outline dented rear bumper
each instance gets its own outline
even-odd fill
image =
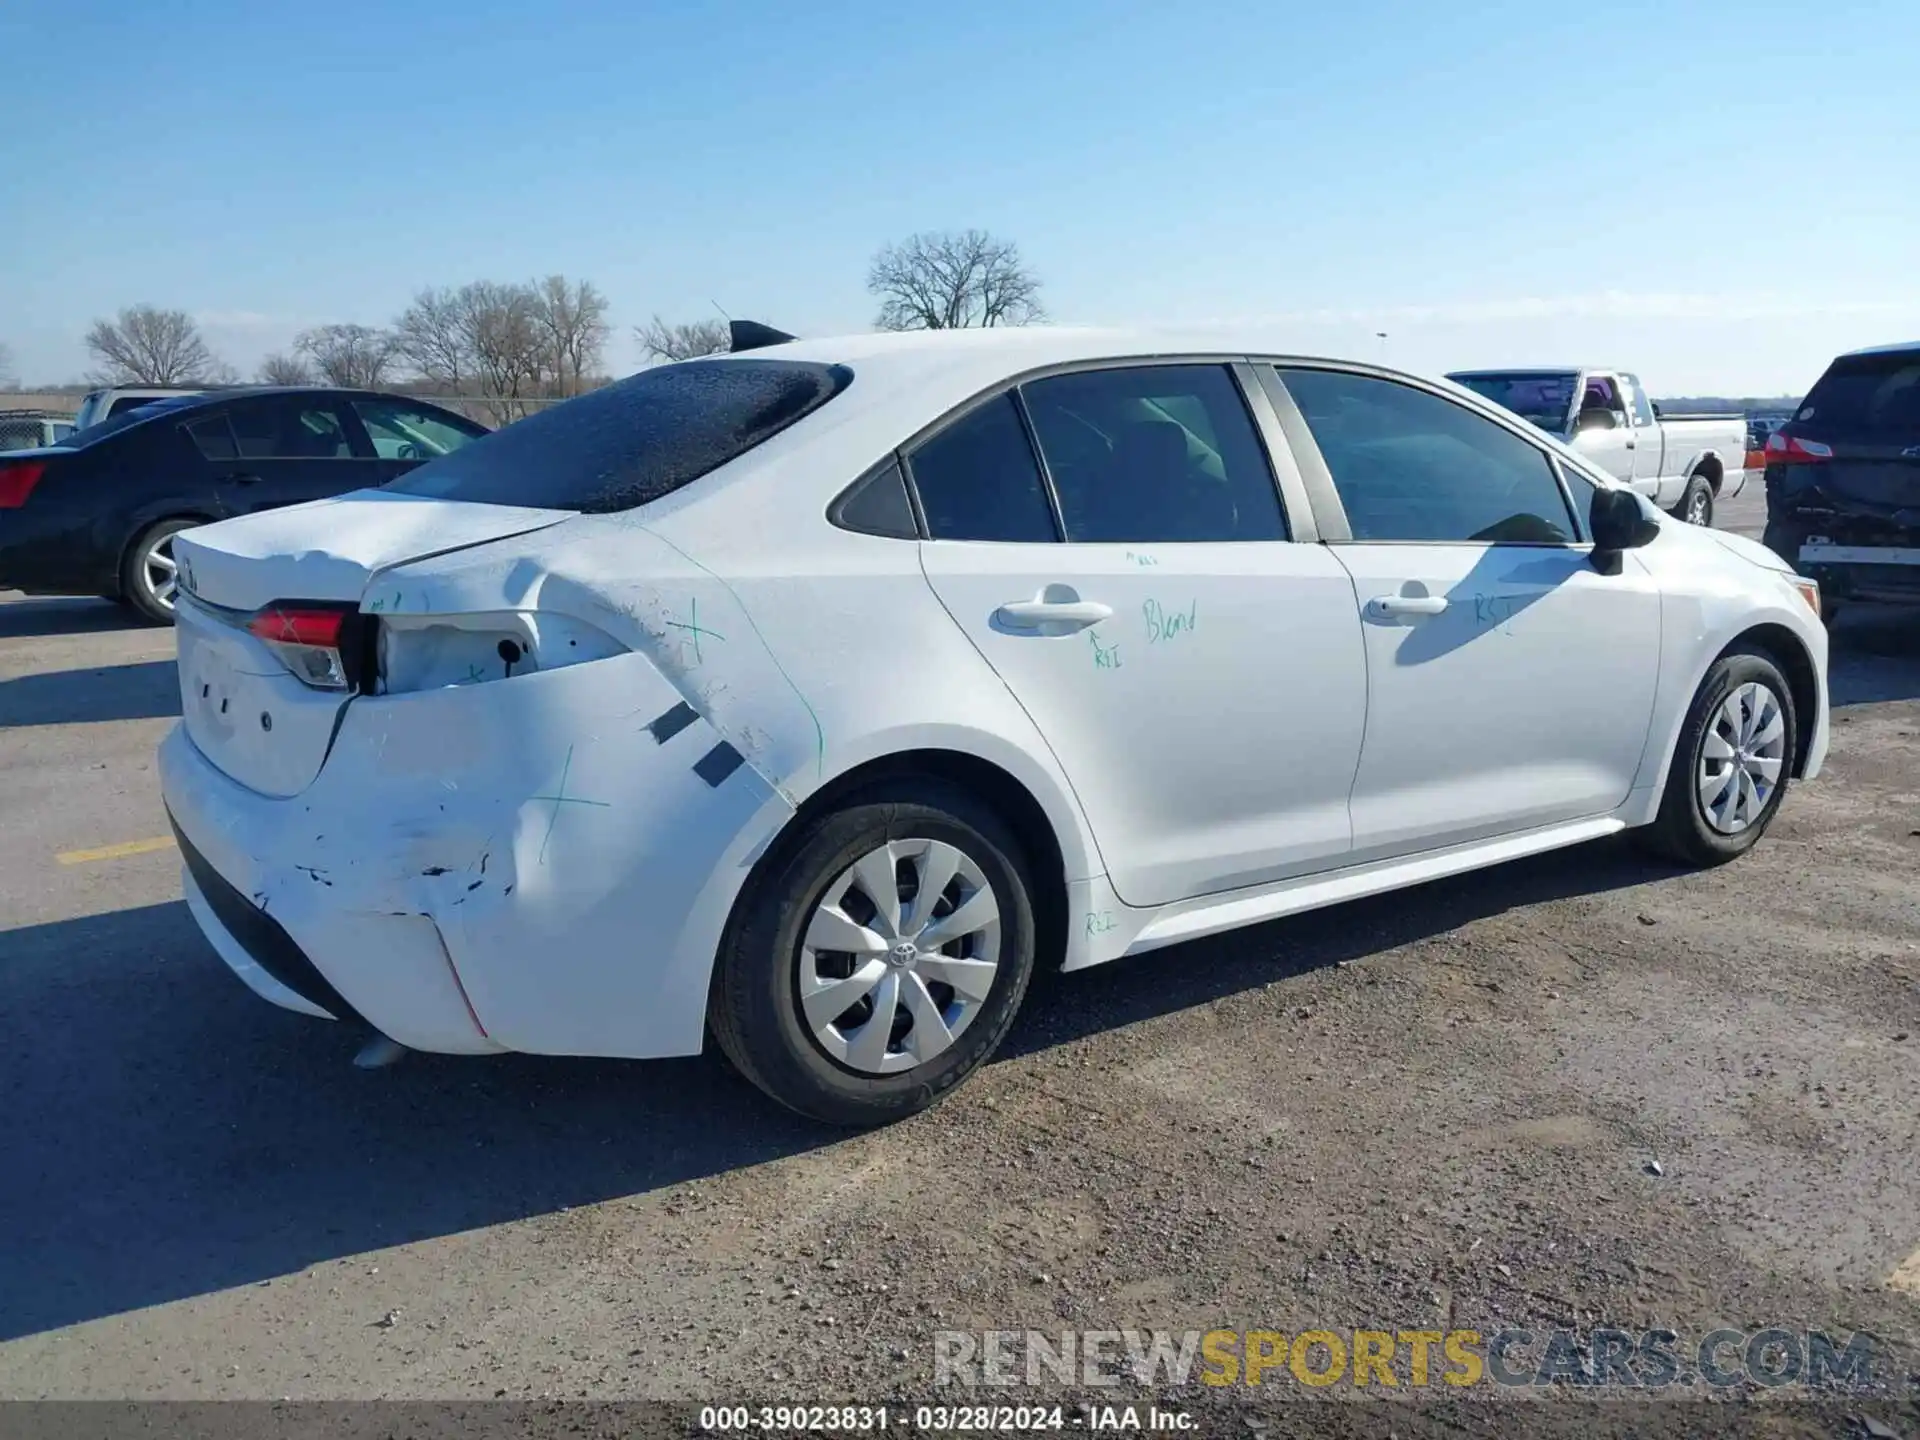
[[[630,654],[484,685],[357,699],[347,709],[323,770],[298,796],[270,798],[229,779],[176,726],[159,751],[163,793],[189,859],[189,897],[202,928],[235,972],[266,997],[328,1015],[346,1010],[411,1048],[447,1052],[517,1051],[644,1057],[698,1052],[711,968],[725,919],[753,860],[792,810],[644,657]],[[332,999],[288,974],[286,954],[270,954],[276,930],[323,981]]]

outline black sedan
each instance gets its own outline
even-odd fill
[[[155,401],[74,433],[57,445],[0,455],[0,587],[42,594],[93,594],[115,599],[164,624],[172,619],[174,580],[171,540],[176,532],[210,521],[376,486],[487,433],[485,427],[443,408],[410,398],[368,391],[302,387],[232,390]]]

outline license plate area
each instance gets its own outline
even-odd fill
[[[315,691],[292,676],[274,654],[248,634],[183,604],[177,607],[176,622],[183,723],[196,748],[229,777],[261,793],[282,797],[297,794],[313,781],[324,763],[338,713],[349,697],[337,692]]]

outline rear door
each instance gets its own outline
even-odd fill
[[[1661,598],[1653,581],[1630,553],[1615,576],[1596,572],[1581,537],[1593,487],[1567,473],[1531,438],[1437,393],[1393,379],[1329,369],[1289,368],[1281,370],[1280,411],[1312,482],[1331,489],[1339,514],[1322,526],[1329,548],[1353,576],[1368,661],[1369,706],[1351,805],[1355,862],[1431,849],[1612,811],[1630,791],[1651,719],[1660,652]]]
[[[377,470],[370,447],[354,443],[358,429],[335,399],[309,396],[265,395],[233,401],[223,411],[232,444],[232,458],[215,462],[216,479],[231,513],[238,514],[334,496],[377,482]],[[190,427],[204,451],[222,445],[218,424],[209,416],[207,422]]]
[[[1230,365],[1199,363],[1105,367],[1047,377],[986,400],[910,451],[907,462],[932,539],[922,545],[924,571],[942,602],[1034,720],[1066,771],[1098,841],[1116,891],[1128,905],[1150,906],[1338,865],[1350,848],[1346,795],[1354,777],[1366,702],[1365,663],[1350,580],[1323,546],[1292,537],[1254,416],[1267,399],[1246,394]]]
[[[1666,462],[1663,431],[1654,414],[1650,399],[1635,375],[1623,374],[1621,379],[1627,403],[1631,437],[1633,441],[1631,481],[1635,490],[1650,497],[1656,495]]]

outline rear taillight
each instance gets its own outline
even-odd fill
[[[352,641],[358,621],[357,610],[297,602],[283,602],[264,608],[249,619],[245,628],[274,651],[295,677],[314,689],[350,690],[356,671]]]
[[[46,470],[46,461],[22,461],[10,463],[0,463],[0,509],[21,508]]]
[[[1764,453],[1768,465],[1786,465],[1824,463],[1834,458],[1832,448],[1820,442],[1788,436],[1777,431],[1767,437]]]

